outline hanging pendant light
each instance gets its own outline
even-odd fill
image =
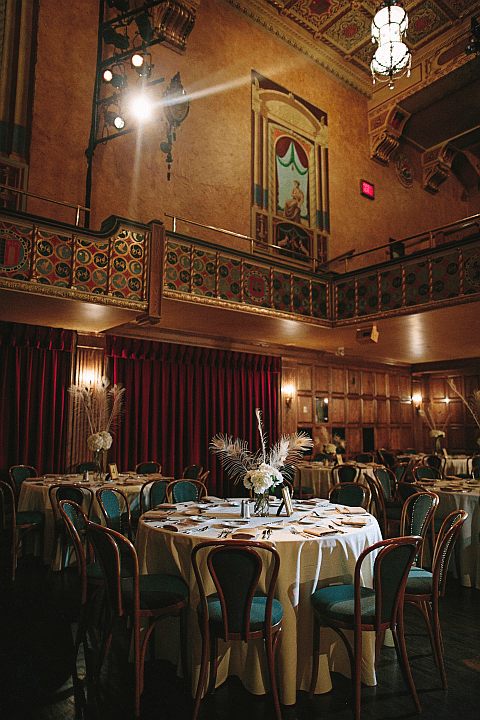
[[[378,43],[378,47],[371,62],[371,68],[373,81],[388,82],[390,88],[393,88],[393,81],[405,75],[410,76],[411,60],[411,53],[403,41],[404,36],[408,27],[408,16],[403,8],[392,0],[386,0],[374,17],[371,30],[373,43]]]

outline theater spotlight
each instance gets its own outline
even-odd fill
[[[149,78],[151,74],[152,68],[151,61],[151,57],[149,53],[135,53],[131,59],[131,63],[140,77]]]
[[[105,125],[113,127],[118,130],[122,130],[125,126],[125,120],[120,116],[118,112],[106,110],[104,113],[104,119]]]
[[[106,69],[103,73],[103,81],[108,84],[112,85],[114,87],[119,90],[123,90],[127,84],[127,80],[124,74],[115,73],[110,69]]]
[[[137,16],[135,19],[138,29],[138,31],[143,41],[148,44],[152,42],[153,36],[153,30],[151,26],[149,14],[145,12]]]
[[[143,93],[139,92],[131,96],[129,100],[129,110],[134,117],[141,123],[148,121],[152,117],[153,111],[153,104],[149,98]]]
[[[116,32],[112,26],[107,26],[102,32],[102,37],[105,43],[113,45],[119,49],[123,50],[127,50],[129,47],[129,41],[128,37],[120,33]]]

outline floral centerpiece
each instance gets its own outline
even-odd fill
[[[333,459],[337,451],[337,444],[333,440],[335,440],[335,437],[331,440],[328,432],[326,428],[321,428],[320,431],[321,439],[321,443],[323,443],[322,449],[323,453]]]
[[[111,387],[108,378],[102,377],[100,381],[94,384],[72,385],[68,388],[74,402],[74,412],[80,417],[86,418],[90,434],[87,438],[87,447],[94,452],[95,474],[100,475],[104,471],[106,452],[111,446],[113,441],[112,434],[118,422],[123,411],[123,402],[125,390],[119,383]]]
[[[210,448],[213,453],[217,454],[230,477],[237,483],[242,480],[245,487],[253,490],[255,502],[254,515],[268,515],[269,508],[268,499],[270,488],[281,484],[284,480],[292,477],[295,465],[302,459],[303,452],[313,446],[313,440],[304,433],[295,433],[289,436],[284,436],[268,451],[263,427],[261,410],[257,408],[256,414],[261,443],[261,447],[256,453],[249,450],[245,441],[221,434],[217,434],[211,441]]]

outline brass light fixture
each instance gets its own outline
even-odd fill
[[[402,6],[394,0],[385,0],[373,19],[371,28],[372,42],[377,43],[378,47],[371,62],[371,69],[373,81],[388,82],[390,88],[394,88],[394,81],[405,75],[409,76],[411,67],[411,55],[410,51],[403,41],[408,25],[408,16]]]

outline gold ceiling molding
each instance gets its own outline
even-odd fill
[[[220,4],[229,8],[248,22],[269,35],[293,52],[301,56],[316,67],[344,85],[369,99],[372,94],[372,86],[371,77],[362,72],[352,64],[348,64],[332,51],[324,44],[307,35],[277,12],[274,7],[267,5],[266,0],[217,0]]]
[[[195,24],[196,12],[200,4],[200,0],[184,0],[180,3],[175,0],[168,0],[168,2],[163,3],[150,9],[155,30],[155,36],[159,36],[164,38],[163,42],[178,52],[183,52],[186,48],[187,40]]]

